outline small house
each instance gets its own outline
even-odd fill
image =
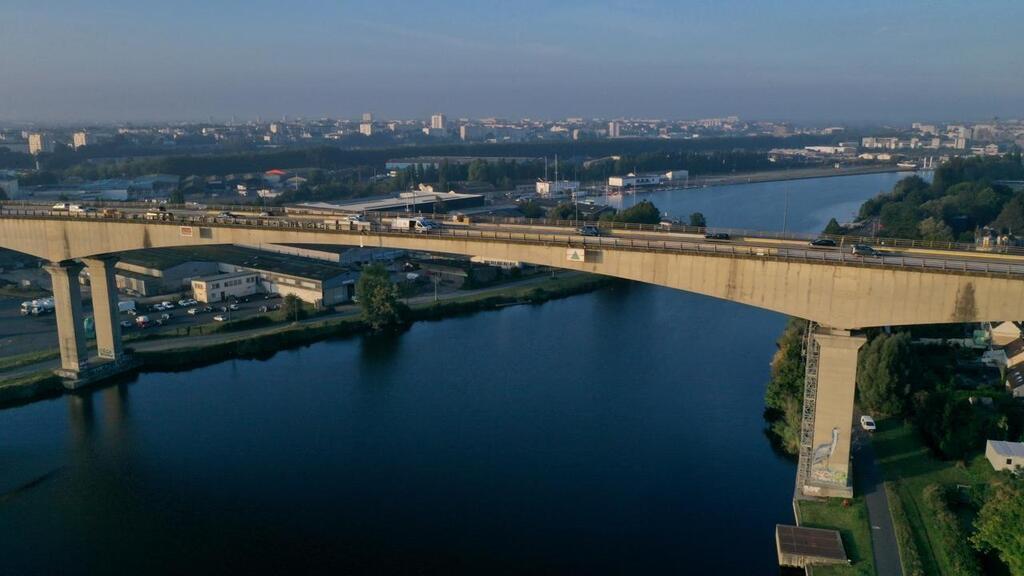
[[[986,444],[986,450],[985,455],[996,471],[1008,470],[1016,472],[1024,469],[1024,443],[994,440],[988,440]]]

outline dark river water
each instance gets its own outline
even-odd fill
[[[775,454],[763,432],[763,396],[775,340],[786,321],[781,315],[658,287],[625,283],[597,292],[547,303],[415,325],[402,335],[331,341],[277,354],[267,361],[230,361],[189,372],[144,374],[125,384],[0,412],[0,574],[364,573],[776,574],[773,526],[790,522],[795,464]],[[900,176],[885,174],[659,193],[650,196],[659,207],[681,217],[700,209],[713,225],[781,230],[787,190],[789,230],[819,230],[832,215],[847,220],[863,200],[890,187]]]

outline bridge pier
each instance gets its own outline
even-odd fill
[[[97,349],[98,357],[119,362],[124,360],[115,276],[115,265],[118,259],[115,255],[102,257],[84,258],[83,262],[89,267],[91,286]]]
[[[803,496],[849,497],[853,496],[851,465],[851,440],[853,429],[853,413],[859,350],[867,340],[864,336],[852,335],[850,331],[831,329],[811,324],[808,329],[803,423],[802,421],[798,485]]]
[[[73,261],[62,261],[45,265],[44,269],[50,274],[52,280],[53,294],[58,333],[62,375],[77,378],[78,374],[87,368],[87,350],[84,329],[81,296],[78,277],[83,265]]]

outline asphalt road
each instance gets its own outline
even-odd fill
[[[902,572],[897,543],[882,475],[879,469],[870,439],[868,434],[858,430],[855,438],[854,453],[854,488],[856,493],[864,495],[871,529],[874,562],[878,576],[901,576]],[[859,415],[855,418],[859,421]]]

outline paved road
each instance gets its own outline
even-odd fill
[[[902,576],[902,571],[897,543],[889,509],[889,505],[882,478],[870,440],[865,433],[857,433],[854,450],[854,472],[855,492],[864,495],[867,506],[872,539],[874,562],[878,576]]]

